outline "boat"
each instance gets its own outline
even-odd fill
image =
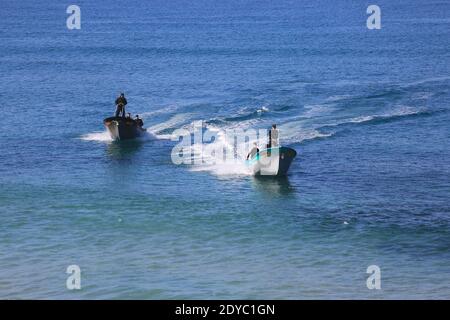
[[[113,140],[122,140],[133,139],[141,136],[145,134],[146,131],[147,130],[138,125],[137,121],[131,118],[123,117],[110,117],[103,120],[103,122],[110,135]]]
[[[262,150],[258,153],[252,158],[246,161],[246,165],[252,170],[254,175],[259,176],[259,175],[270,176],[285,176],[287,173],[294,158],[296,157],[297,153],[294,149],[287,147],[275,147]]]

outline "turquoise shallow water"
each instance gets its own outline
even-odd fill
[[[381,1],[382,29],[374,32],[365,27],[367,3],[336,2],[331,8],[326,2],[280,1],[233,1],[219,4],[208,1],[141,2],[77,1],[82,11],[82,30],[70,31],[65,28],[66,5],[50,1],[4,1],[0,13],[0,77],[3,118],[0,145],[0,298],[116,299],[211,298],[309,299],[314,298],[450,298],[450,168],[450,109],[450,5],[445,1]],[[259,179],[242,173],[240,168],[175,166],[169,155],[175,143],[168,138],[175,129],[188,126],[198,119],[211,129],[266,128],[272,123],[279,124],[282,143],[299,152],[286,179]],[[100,122],[113,112],[113,101],[119,91],[125,91],[131,112],[141,114],[153,137],[125,143],[110,142]],[[66,268],[75,263],[82,269],[82,290],[66,290]],[[382,290],[368,290],[366,268],[374,263],[382,269]]]

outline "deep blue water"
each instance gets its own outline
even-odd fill
[[[382,30],[366,29],[366,1],[263,1],[76,1],[82,12],[81,30],[66,29],[66,2],[3,0],[0,7],[0,93],[2,115],[0,149],[0,298],[126,299],[207,298],[308,298],[450,298],[450,3],[446,1],[376,1],[382,12]],[[299,151],[287,179],[258,179],[233,168],[180,166],[172,164],[170,154],[175,142],[169,139],[175,129],[189,126],[194,120],[204,120],[211,129],[262,128],[278,123],[282,143]],[[112,114],[114,98],[123,90],[126,94],[131,112],[141,114],[154,137],[126,143],[109,142],[101,121]],[[82,290],[66,290],[66,268],[75,263],[82,269]],[[374,263],[381,268],[382,290],[366,289],[366,268]]]

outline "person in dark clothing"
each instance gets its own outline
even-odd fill
[[[278,147],[279,145],[279,132],[276,126],[276,124],[273,124],[271,129],[269,130],[268,135],[268,143],[267,148],[269,149],[273,147]]]
[[[254,146],[250,151],[247,156],[246,160],[252,159],[254,157],[259,153],[259,148],[257,147],[257,143],[254,143]]]
[[[140,116],[138,115],[136,115],[135,120],[138,126],[142,128],[144,124],[142,119],[138,117]]]
[[[115,116],[118,117],[122,112],[122,117],[125,117],[125,105],[127,105],[127,101],[124,95],[124,93],[121,93],[119,97],[115,100],[116,108]]]

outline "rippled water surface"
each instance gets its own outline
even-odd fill
[[[66,30],[66,4],[55,1],[3,1],[0,10],[0,90],[2,117],[0,147],[0,298],[116,299],[209,298],[307,299],[312,298],[450,298],[450,129],[450,4],[446,1],[377,1],[382,11],[382,30],[366,29],[366,7],[372,3],[339,1],[331,6],[325,1],[126,1],[76,1],[82,12],[82,30]],[[283,143],[299,152],[286,179],[258,179],[244,172],[239,164],[228,166],[173,165],[170,155],[175,142],[169,139],[176,128],[186,128],[199,119],[210,130],[266,128],[277,122]],[[101,122],[113,113],[116,94],[126,92],[129,112],[141,114],[150,134],[143,139],[121,143],[111,142]],[[82,290],[66,290],[66,268],[75,263],[82,269]],[[368,290],[366,268],[374,264],[382,268],[382,290]]]

